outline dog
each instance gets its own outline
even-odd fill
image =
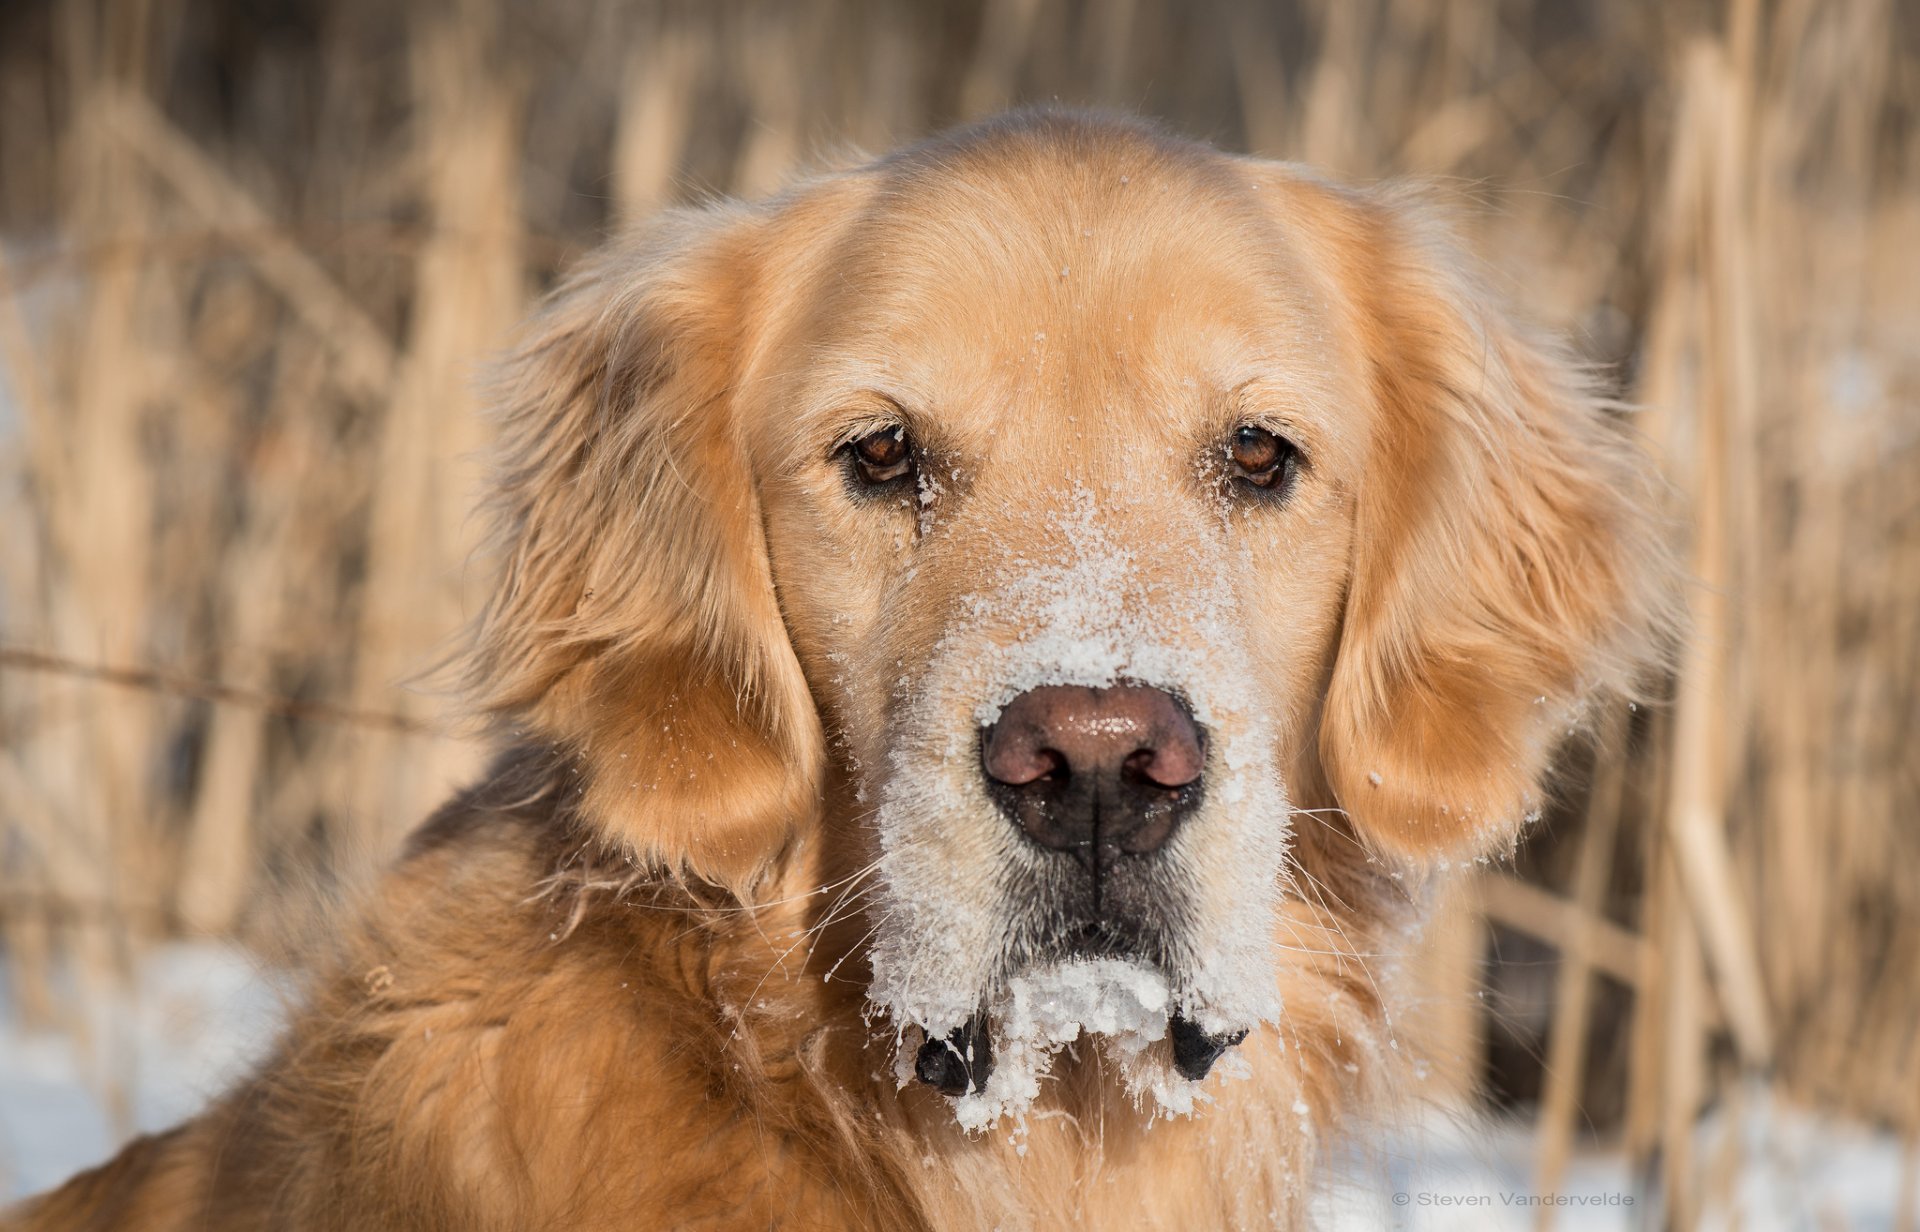
[[[801,183],[765,204],[717,203],[671,213],[600,250],[552,294],[496,380],[502,426],[489,507],[499,574],[462,665],[468,696],[500,745],[490,773],[428,820],[325,955],[272,1058],[206,1112],[18,1210],[20,1229],[975,1229],[1292,1227],[1307,1220],[1318,1160],[1403,1085],[1393,969],[1450,875],[1510,846],[1544,801],[1555,751],[1595,706],[1636,694],[1672,640],[1675,591],[1655,471],[1581,367],[1489,292],[1437,210],[1408,189],[1346,187],[1297,166],[1218,152],[1124,117],[1046,109],[1006,114]]]

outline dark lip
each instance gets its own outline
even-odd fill
[[[1078,921],[1069,925],[1059,938],[1051,957],[1058,959],[1083,959],[1110,958],[1152,960],[1158,947],[1152,945],[1136,922],[1129,920],[1092,919]]]
[[[1078,863],[1065,853],[1055,852],[1009,896],[1020,915],[1008,921],[1010,935],[1021,940],[1003,955],[1002,970],[1008,974],[1038,966],[1075,960],[1120,959],[1144,963],[1177,980],[1179,943],[1185,917],[1185,899],[1160,862],[1130,859],[1116,868],[1096,899],[1091,881]]]

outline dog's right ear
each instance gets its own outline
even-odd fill
[[[464,672],[472,704],[521,741],[546,743],[562,759],[572,802],[600,833],[643,861],[743,890],[814,807],[824,755],[824,737],[775,600],[755,484],[732,403],[760,220],[737,206],[674,213],[600,252],[555,291],[496,380],[501,435],[488,510],[499,567],[492,597],[475,624]]]

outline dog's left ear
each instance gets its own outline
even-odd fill
[[[744,891],[816,806],[825,740],[774,594],[748,437],[735,405],[741,357],[751,346],[750,310],[766,219],[742,207],[716,206],[672,213],[602,248],[551,296],[496,381],[502,433],[489,508],[499,569],[493,598],[476,623],[465,669],[473,704],[521,744],[550,749],[572,810],[603,838],[644,862]]]
[[[1362,288],[1357,309],[1371,394],[1370,455],[1355,494],[1356,522],[1349,594],[1318,744],[1328,782],[1359,834],[1377,850],[1417,862],[1480,855],[1511,842],[1524,820],[1540,810],[1550,755],[1596,697],[1630,692],[1671,641],[1676,575],[1663,531],[1661,485],[1652,466],[1570,355],[1526,330],[1468,272],[1469,262],[1432,211],[1400,197],[1359,193],[1345,200],[1348,246],[1365,257],[1343,263],[1349,282]]]

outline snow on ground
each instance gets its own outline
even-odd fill
[[[125,1136],[100,1092],[114,1076],[127,1096],[128,1132],[159,1130],[193,1113],[266,1053],[283,1014],[291,982],[236,948],[181,942],[148,953],[132,989],[100,998],[86,1025],[99,1047],[82,1050],[67,1033],[22,1029],[0,960],[0,1201],[45,1188],[108,1157]],[[1437,1117],[1384,1143],[1342,1153],[1318,1205],[1321,1227],[1339,1232],[1531,1232],[1540,1214],[1531,1181],[1535,1143],[1525,1128]],[[1701,1232],[1796,1232],[1800,1229],[1894,1232],[1902,1163],[1900,1145],[1892,1136],[1782,1108],[1758,1091],[1749,1094],[1739,1130],[1748,1163],[1734,1188],[1734,1209],[1708,1211]],[[1658,1226],[1657,1197],[1637,1185],[1619,1155],[1588,1151],[1575,1156],[1560,1195],[1555,1226],[1563,1232],[1624,1232]],[[1696,1148],[1708,1159],[1726,1141],[1726,1124],[1709,1117]]]
[[[19,1021],[4,952],[0,952],[0,1201],[49,1187],[74,1172],[104,1160],[131,1134],[163,1129],[188,1116],[238,1078],[267,1051],[283,1015],[288,981],[263,969],[258,960],[232,947],[206,943],[175,943],[147,953],[132,987],[92,998],[84,1026],[92,1047],[84,1047],[67,1031],[23,1029]],[[117,1124],[112,1102],[100,1093],[115,1089],[124,1092],[125,1124]]]
[[[1543,1200],[1532,1184],[1536,1144],[1530,1128],[1517,1124],[1474,1124],[1438,1119],[1365,1152],[1348,1150],[1336,1166],[1334,1179],[1317,1204],[1322,1226],[1344,1232],[1534,1232]],[[1894,1136],[1773,1106],[1757,1091],[1741,1126],[1745,1160],[1730,1202],[1703,1211],[1698,1232],[1894,1232],[1903,1154]],[[1662,1226],[1658,1193],[1647,1178],[1636,1178],[1618,1152],[1587,1151],[1575,1155],[1553,1204],[1558,1232],[1637,1232]],[[1715,1159],[1726,1143],[1725,1122],[1710,1116],[1699,1127],[1695,1149],[1702,1161]]]

